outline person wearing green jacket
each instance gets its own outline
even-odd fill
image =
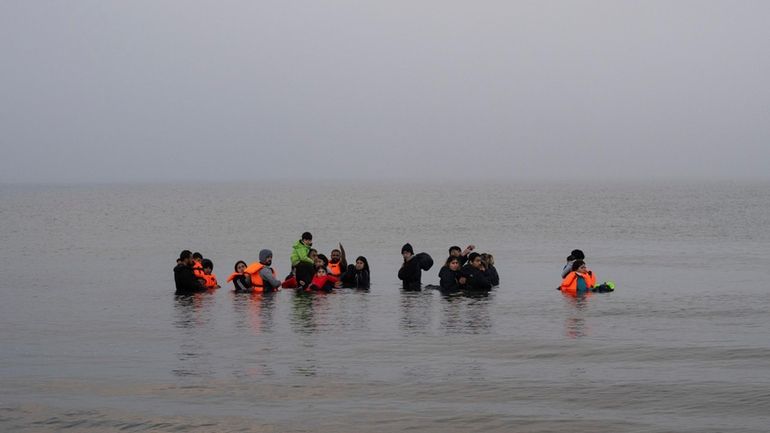
[[[295,276],[299,286],[303,288],[310,283],[314,274],[314,260],[308,256],[312,245],[312,234],[308,232],[304,232],[301,237],[301,239],[294,244],[292,252],[290,256],[291,264],[294,270]]]

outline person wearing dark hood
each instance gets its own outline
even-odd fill
[[[342,287],[348,288],[365,289],[370,289],[370,271],[367,259],[363,256],[359,256],[356,260],[355,264],[348,265],[346,271],[342,274],[341,279]]]
[[[487,291],[491,289],[492,285],[487,278],[481,256],[477,253],[474,252],[468,255],[468,263],[462,268],[460,273],[466,280],[464,290],[481,291]]]
[[[262,249],[259,254],[259,262],[251,263],[244,271],[244,273],[251,275],[252,290],[255,292],[271,292],[280,288],[281,282],[277,279],[275,270],[271,268],[273,255],[272,251],[268,249]]]
[[[193,263],[192,254],[189,250],[185,250],[180,253],[179,261],[174,269],[174,277],[176,289],[175,295],[179,295],[184,296],[206,291],[206,290],[200,283],[193,272]]]
[[[398,273],[398,277],[403,283],[403,290],[417,291],[421,290],[421,265],[419,260],[415,257],[413,248],[408,242],[402,247],[401,251],[404,261]]]

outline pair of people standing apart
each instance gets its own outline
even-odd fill
[[[596,276],[586,265],[584,252],[575,248],[567,258],[567,262],[563,268],[561,274],[563,280],[559,289],[565,294],[571,296],[581,296],[593,292],[610,292],[614,291],[615,286],[613,282],[606,282],[596,285]]]
[[[238,261],[234,266],[234,273],[229,276],[227,282],[233,282],[235,292],[269,293],[280,289],[281,283],[276,276],[276,272],[272,267],[273,252],[268,249],[262,249],[259,253],[259,260],[248,265],[243,261]]]

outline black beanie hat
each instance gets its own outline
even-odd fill
[[[405,252],[409,252],[410,254],[414,254],[414,251],[412,246],[408,243],[405,243],[401,250],[402,255]]]

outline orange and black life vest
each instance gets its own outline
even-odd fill
[[[194,261],[192,267],[194,276],[197,278],[204,278],[205,272],[204,274],[203,268],[201,262],[197,261]]]
[[[342,274],[343,270],[342,267],[341,262],[334,263],[330,262],[328,264],[329,275],[339,278]]]
[[[583,278],[585,282],[587,290],[594,287],[596,280],[596,276],[592,273],[579,273],[571,270],[563,280],[560,288],[563,293],[574,296],[578,295],[578,279]]]
[[[255,262],[246,267],[243,273],[247,273],[251,275],[252,287],[254,292],[260,293],[264,291],[264,282],[259,272],[266,266],[259,262]],[[276,273],[274,269],[271,269],[274,278],[276,277]]]
[[[206,289],[213,289],[218,287],[218,283],[215,274],[204,274],[199,278],[202,278],[204,282],[203,284]]]

